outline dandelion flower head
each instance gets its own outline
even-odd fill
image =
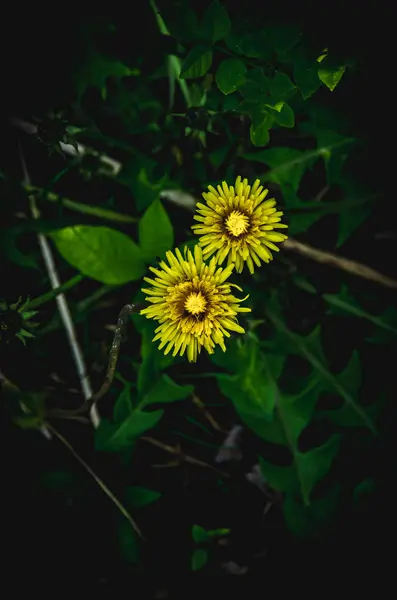
[[[259,178],[250,186],[247,179],[242,180],[238,175],[234,186],[228,186],[225,181],[215,189],[212,185],[208,186],[209,191],[202,194],[206,204],[196,203],[197,210],[194,219],[200,223],[192,226],[192,230],[200,236],[199,243],[203,250],[204,261],[215,253],[216,262],[220,265],[228,258],[228,265],[234,262],[237,273],[241,273],[246,262],[251,275],[254,271],[254,265],[259,267],[262,261],[268,263],[273,259],[272,250],[278,252],[276,244],[284,241],[288,236],[275,230],[288,227],[280,222],[283,212],[277,210],[275,198],[266,199],[269,190],[262,188]]]
[[[144,278],[152,287],[141,290],[147,295],[146,300],[151,304],[139,313],[159,322],[153,341],[160,340],[159,349],[165,348],[164,353],[168,354],[173,349],[172,356],[183,355],[186,351],[189,362],[195,362],[202,348],[212,355],[217,344],[225,351],[225,337],[230,337],[230,332],[245,333],[244,329],[237,322],[238,313],[251,311],[238,305],[248,298],[238,299],[231,294],[232,285],[242,292],[240,287],[227,281],[234,268],[234,263],[225,268],[217,267],[215,256],[208,265],[204,262],[201,248],[196,244],[193,253],[185,247],[183,256],[179,249],[166,252],[168,264],[164,260],[159,263],[158,268],[150,267],[156,278]]]

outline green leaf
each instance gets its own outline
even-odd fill
[[[194,79],[205,75],[212,65],[213,54],[210,46],[203,44],[198,44],[191,50],[184,61],[180,75],[180,79]]]
[[[315,328],[308,336],[301,336],[291,331],[276,313],[277,307],[275,298],[268,303],[269,309],[266,311],[269,318],[273,323],[275,327],[290,343],[290,353],[296,353],[303,356],[314,368],[324,383],[328,384],[332,390],[339,394],[358,416],[361,420],[362,424],[369,428],[374,434],[378,433],[375,426],[362,406],[357,401],[355,397],[340,382],[328,369],[321,345],[321,331],[320,327]],[[274,307],[274,310],[270,307]]]
[[[296,84],[304,100],[308,99],[311,96],[320,88],[321,84],[318,74],[318,64],[313,61],[310,61],[303,57],[300,57],[294,66],[293,76]]]
[[[218,87],[222,93],[226,95],[234,92],[245,82],[245,75],[247,70],[244,62],[238,59],[228,59],[221,62],[217,70],[215,78]]]
[[[218,385],[222,393],[232,401],[237,412],[246,425],[259,436],[275,443],[283,443],[283,433],[278,426],[273,426],[272,421],[275,404],[276,390],[276,380],[283,368],[284,359],[275,355],[266,357],[260,351],[256,337],[252,336],[246,339],[244,345],[240,345],[236,359],[238,372],[234,376],[221,373],[216,375]],[[230,355],[230,364],[233,365],[233,355]]]
[[[340,81],[345,71],[346,67],[344,66],[337,66],[327,65],[325,61],[321,62],[321,66],[318,70],[318,76],[322,83],[326,85],[330,91],[334,90]]]
[[[162,258],[168,250],[173,248],[174,241],[173,228],[169,217],[160,200],[155,200],[145,212],[139,223],[139,243],[143,260],[150,262],[158,257]]]
[[[204,528],[196,524],[192,526],[192,536],[195,543],[200,543],[207,542],[210,538],[207,532]]]
[[[272,44],[278,56],[283,56],[293,48],[297,45],[301,36],[299,29],[295,26],[287,23],[281,26],[272,25],[269,30],[269,34],[272,41]]]
[[[111,228],[100,226],[77,225],[59,230],[51,235],[60,253],[66,261],[85,275],[108,285],[119,285],[139,279],[143,275],[145,270],[144,265],[139,247],[125,234]]]
[[[271,96],[276,102],[285,98],[295,91],[295,86],[290,79],[285,73],[280,72],[276,72],[275,76],[271,79],[269,89]]]
[[[113,411],[113,418],[116,423],[122,423],[126,419],[127,419],[133,410],[133,405],[131,397],[131,388],[126,385],[118,397],[115,403]]]
[[[139,562],[139,541],[138,537],[136,533],[129,523],[124,519],[120,520],[118,526],[118,539],[121,553],[125,561],[132,564]]]
[[[260,456],[258,456],[259,463],[262,474],[266,481],[273,490],[281,492],[292,490],[296,487],[296,477],[295,470],[293,465],[285,466],[277,466],[270,463]]]
[[[165,369],[173,363],[175,359],[170,355],[164,355],[152,341],[154,335],[153,331],[155,327],[153,322],[138,315],[133,315],[134,322],[139,324],[142,335],[141,352],[142,362],[138,370],[137,387],[140,398],[148,392],[158,378],[160,372]]]
[[[258,103],[263,103],[268,96],[270,81],[268,77],[264,73],[262,69],[257,67],[252,69],[247,72],[244,83],[239,87],[239,91],[244,98],[248,101],[254,102],[256,107],[258,107]]]
[[[95,438],[95,445],[98,450],[109,452],[118,452],[130,448],[134,440],[147,431],[155,426],[161,418],[164,412],[163,410],[158,410],[150,412],[144,412],[136,409],[121,423],[111,423],[106,419],[102,419],[99,427],[96,431]]]
[[[319,152],[303,152],[295,149],[284,147],[274,147],[254,153],[247,153],[243,154],[243,158],[247,160],[253,160],[267,164],[272,169],[265,176],[266,180],[275,182],[280,185],[288,184],[292,190],[296,193],[299,187],[300,181],[307,168],[311,166],[319,156]]]
[[[140,403],[140,408],[157,403],[168,403],[186,399],[194,390],[194,386],[190,385],[179,385],[172,380],[168,375],[163,374],[146,395]]]
[[[333,435],[325,444],[307,452],[298,454],[297,459],[297,466],[301,487],[302,496],[305,505],[309,505],[310,501],[310,495],[316,483],[322,479],[328,472],[339,450],[341,437],[340,435]]]
[[[154,490],[153,490],[139,486],[127,486],[125,494],[125,503],[129,509],[133,510],[138,509],[142,507],[152,503],[162,497],[162,494]]]
[[[397,335],[397,327],[392,325],[387,317],[389,313],[380,317],[372,315],[362,309],[354,298],[350,293],[348,288],[345,284],[339,293],[340,294],[324,294],[323,298],[331,305],[329,311],[331,313],[341,315],[351,315],[368,320],[375,324],[377,326],[393,334]],[[397,323],[397,317],[393,320]],[[391,310],[396,313],[395,309]]]
[[[216,42],[226,37],[230,31],[231,25],[231,21],[225,8],[216,0],[206,9],[200,28],[200,32],[203,38],[212,42]]]
[[[285,127],[290,128],[294,127],[295,123],[295,118],[294,113],[291,107],[287,103],[283,103],[281,110],[276,113],[275,117],[275,121],[281,126]]]
[[[136,71],[133,71],[121,62],[98,53],[94,48],[90,48],[84,60],[76,72],[76,76],[75,83],[77,96],[79,100],[90,86],[98,88],[101,92],[102,98],[106,100],[107,94],[106,82],[109,77],[120,79],[126,76],[137,75]]]
[[[191,567],[192,571],[197,571],[203,567],[208,561],[208,553],[206,550],[202,549],[196,549],[193,553],[191,561]]]
[[[250,138],[252,143],[256,146],[265,146],[269,141],[269,129],[274,121],[274,117],[270,113],[270,112],[263,109],[259,109],[253,113],[253,117],[252,122],[250,129]]]
[[[299,537],[304,538],[308,538],[319,535],[324,527],[328,525],[337,510],[338,502],[341,490],[339,485],[335,485],[326,496],[312,502],[309,506],[305,506],[293,492],[287,493],[284,500],[283,508],[284,518],[290,530]]]
[[[337,244],[336,244],[339,248],[362,223],[372,214],[372,210],[370,205],[366,204],[361,206],[359,210],[350,209],[345,211],[340,214],[339,221]]]

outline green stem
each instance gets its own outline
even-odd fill
[[[35,309],[45,303],[55,298],[60,294],[72,288],[83,280],[84,276],[82,274],[78,274],[73,277],[57,288],[46,293],[34,299],[29,302],[29,309]]]

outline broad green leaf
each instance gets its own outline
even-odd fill
[[[139,562],[139,541],[138,537],[136,533],[130,524],[124,519],[120,519],[118,526],[118,539],[121,553],[125,561],[133,564]]]
[[[296,26],[286,23],[281,26],[272,25],[269,29],[269,36],[272,42],[272,44],[278,56],[284,56],[288,52],[294,48],[299,41],[301,35],[299,30]]]
[[[318,64],[314,62],[310,61],[303,57],[300,57],[294,66],[294,72],[293,74],[295,82],[304,100],[308,99],[311,96],[320,88],[321,84],[318,74]]]
[[[170,35],[181,41],[186,41],[190,42],[196,39],[199,32],[199,23],[198,18],[194,11],[190,7],[185,4],[174,5],[171,3],[166,3],[161,10],[161,14],[164,19],[167,29]]]
[[[228,59],[221,62],[217,70],[215,78],[218,87],[223,94],[227,95],[237,90],[245,81],[245,75],[247,70],[244,62],[238,59]]]
[[[197,571],[204,567],[205,565],[208,561],[208,554],[207,550],[201,549],[196,549],[193,553],[191,561],[191,567],[192,571]]]
[[[322,349],[320,336],[321,332],[320,327],[315,328],[312,333],[305,337],[292,332],[285,324],[277,314],[277,307],[274,300],[269,304],[269,308],[266,312],[269,318],[273,323],[275,327],[283,336],[290,341],[290,353],[296,353],[302,355],[314,368],[323,381],[327,384],[345,400],[356,414],[361,418],[362,424],[369,428],[374,434],[378,433],[375,426],[362,406],[358,403],[356,399],[338,380],[328,369]],[[270,309],[271,303],[275,310]]]
[[[172,380],[168,375],[163,374],[159,380],[154,385],[139,404],[141,408],[157,403],[168,403],[186,399],[194,390],[194,386],[190,385],[179,385]]]
[[[391,321],[383,316],[374,316],[363,310],[358,304],[352,295],[351,295],[347,286],[343,286],[339,294],[324,294],[323,297],[330,305],[329,312],[340,315],[351,315],[368,320],[375,324],[378,327],[397,335],[397,326],[393,326]],[[395,318],[395,322],[397,323],[397,318]],[[394,308],[394,313],[396,312]]]
[[[203,38],[212,42],[216,42],[226,37],[231,29],[231,22],[227,12],[223,5],[216,0],[206,9],[200,28],[200,32]]]
[[[150,262],[158,257],[162,258],[168,250],[172,249],[174,241],[173,228],[169,217],[160,200],[155,200],[146,210],[139,223],[139,244],[141,251],[143,260]]]
[[[345,71],[346,67],[344,66],[335,66],[327,65],[326,62],[321,62],[321,66],[318,70],[318,76],[322,83],[326,85],[330,91],[333,91],[340,81]]]
[[[195,543],[201,543],[206,542],[209,540],[209,536],[207,532],[204,528],[196,524],[192,526],[192,536]]]
[[[285,127],[290,128],[294,127],[295,123],[295,118],[294,113],[291,107],[287,103],[283,103],[281,110],[276,113],[275,117],[275,121],[281,126]]]
[[[133,405],[131,397],[131,388],[126,385],[118,397],[115,403],[113,411],[113,418],[116,423],[122,423],[126,419],[127,419],[133,410]]]
[[[194,79],[205,75],[212,65],[213,54],[210,46],[203,44],[198,44],[191,50],[184,61],[180,75],[180,79]]]
[[[261,68],[254,68],[247,72],[245,78],[245,82],[239,87],[239,91],[244,98],[248,101],[254,102],[256,106],[266,100],[268,91],[269,91],[270,81]]]
[[[317,536],[321,531],[332,519],[336,511],[341,490],[339,485],[335,485],[323,498],[317,499],[308,506],[305,506],[296,495],[292,492],[287,493],[284,500],[283,508],[284,518],[290,530],[299,537],[304,538],[309,538],[313,536]]]
[[[265,62],[272,60],[272,46],[268,31],[261,29],[260,30],[243,33],[238,33],[231,31],[225,40],[225,42],[229,50],[236,54],[240,54],[250,58],[257,58]]]
[[[284,73],[280,72],[276,72],[275,76],[270,80],[269,90],[272,98],[276,101],[282,100],[288,96],[290,96],[292,92],[294,92],[296,88],[288,76]]]
[[[121,423],[112,423],[106,419],[102,419],[99,427],[96,432],[95,439],[95,445],[98,450],[110,452],[118,452],[130,448],[135,439],[147,431],[155,426],[162,416],[164,412],[163,410],[158,410],[150,412],[145,412],[135,409],[130,416]]]
[[[274,121],[274,115],[264,109],[260,108],[252,113],[252,123],[250,129],[250,138],[253,145],[258,146],[265,146],[269,141],[269,130],[272,125]]]
[[[111,228],[100,226],[77,225],[59,230],[51,235],[58,250],[65,260],[83,274],[96,280],[109,285],[119,285],[139,279],[144,273],[145,269],[140,250],[130,237],[125,234]]]
[[[154,490],[153,490],[139,486],[127,486],[125,494],[125,503],[128,508],[132,509],[138,509],[142,507],[152,503],[162,497],[162,494]]]

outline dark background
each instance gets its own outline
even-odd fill
[[[2,505],[3,587],[17,590],[20,586],[39,592],[49,586],[55,594],[69,586],[75,590],[87,584],[93,592],[97,585],[103,588],[126,587],[132,574],[118,559],[108,498],[91,488],[96,484],[86,483],[87,493],[73,510],[55,500],[40,484],[38,475],[44,463],[48,469],[68,465],[74,470],[73,458],[58,443],[49,445],[41,436],[18,429],[2,418]],[[354,56],[360,67],[353,73],[347,72],[342,90],[329,95],[329,101],[337,104],[350,119],[357,136],[366,139],[366,148],[356,160],[355,167],[362,180],[390,195],[390,212],[383,217],[386,225],[395,217],[395,193],[391,193],[394,171],[392,162],[395,69],[391,64],[391,55],[394,44],[389,25],[391,21],[385,3],[377,3],[369,9],[340,2],[317,4],[315,8],[282,3],[266,13],[261,3],[245,1],[244,12],[250,4],[260,20],[277,16],[281,22],[299,19],[307,36],[314,42],[318,39],[344,56]],[[386,574],[388,557],[395,540],[394,517],[395,462],[392,442],[395,435],[395,411],[391,408],[383,423],[384,442],[377,455],[371,457],[371,467],[376,479],[376,492],[362,511],[354,514],[340,514],[336,526],[319,542],[305,543],[294,540],[274,525],[271,554],[266,575],[269,580],[296,570],[303,585],[305,577],[324,569],[332,579],[346,570],[368,575]],[[91,15],[79,19],[69,13],[55,19],[49,14],[39,18],[8,18],[3,21],[0,47],[2,116],[27,116],[44,114],[55,106],[62,106],[70,102],[71,74],[80,51],[76,28],[83,22],[92,22]],[[222,511],[210,486],[204,483],[188,491],[184,497],[168,498],[164,514],[180,528],[191,523],[190,511]],[[119,41],[148,54],[155,51],[152,41],[157,32],[150,8],[143,1],[130,10],[130,29],[124,25],[124,38]],[[237,477],[236,489],[231,492],[231,509],[242,537],[251,535],[250,520],[260,505],[254,491],[241,491],[244,485]],[[185,549],[173,547],[170,537],[152,558],[155,578],[173,580],[173,586],[184,589],[185,579],[180,580],[167,555],[172,551],[183,562]],[[92,440],[86,439],[79,448],[89,464],[99,461],[92,451]],[[393,277],[396,271],[392,252],[388,265],[382,252],[382,264],[376,267]],[[157,586],[148,573],[140,573],[148,576],[140,597],[151,597]],[[224,2],[232,18],[238,18],[241,8],[238,2]],[[114,465],[101,457],[100,471],[103,477],[110,475]],[[110,18],[119,24],[126,23],[126,15],[94,18],[98,20]],[[172,527],[156,521],[155,526],[164,529],[164,536],[172,535]],[[79,432],[70,430],[70,437],[76,438]],[[112,472],[113,483],[118,480]]]

